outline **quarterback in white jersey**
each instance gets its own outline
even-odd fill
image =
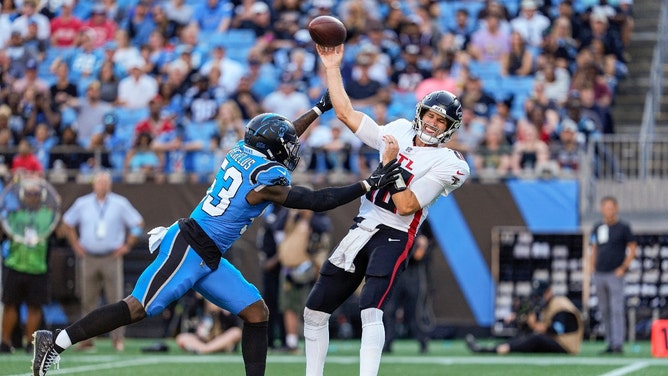
[[[414,123],[404,119],[398,119],[382,127],[378,126],[371,118],[365,115],[356,134],[364,143],[378,150],[385,148],[381,137],[386,134],[394,136],[399,144],[399,152],[398,159],[403,170],[402,177],[405,183],[415,196],[421,207],[417,212],[406,215],[397,215],[396,207],[388,194],[388,190],[376,191],[369,195],[362,197],[359,215],[366,219],[371,220],[414,234],[428,214],[428,208],[441,194],[446,196],[460,186],[469,175],[470,170],[461,153],[445,147],[415,146],[414,140],[417,134],[414,128]]]
[[[382,153],[384,149],[398,147],[402,173],[401,184],[393,184],[363,197],[360,209],[349,232],[337,246],[322,267],[318,279],[307,300],[304,312],[304,335],[306,342],[306,376],[322,376],[329,342],[329,320],[332,312],[342,304],[365,282],[360,294],[359,307],[361,311],[362,329],[360,356],[360,376],[372,376],[378,373],[385,337],[383,322],[383,311],[397,279],[406,268],[417,232],[427,215],[427,208],[441,195],[447,195],[462,185],[471,171],[461,154],[443,146],[460,126],[462,117],[461,103],[455,95],[446,91],[437,91],[430,93],[417,103],[414,120],[400,119],[381,127],[367,115],[354,109],[345,90],[341,74],[344,45],[334,47],[317,46],[325,71],[331,100],[337,117],[366,144]]]

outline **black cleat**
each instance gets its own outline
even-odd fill
[[[54,333],[48,330],[38,330],[33,333],[33,342],[34,350],[32,362],[32,376],[45,376],[52,364],[55,364],[57,369],[60,359],[60,357],[54,348]]]

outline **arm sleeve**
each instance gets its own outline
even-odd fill
[[[367,145],[377,150],[381,149],[383,145],[382,136],[384,132],[382,128],[372,119],[368,115],[364,115],[361,123],[355,134],[359,139]]]
[[[330,210],[350,202],[366,193],[366,191],[362,184],[358,182],[351,185],[340,187],[329,187],[315,191],[305,187],[300,186],[296,186],[291,189],[287,196],[283,206],[290,208],[312,210],[318,212]]]

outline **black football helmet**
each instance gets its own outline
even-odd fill
[[[293,125],[288,119],[280,115],[273,113],[265,113],[255,116],[247,125],[244,139],[245,145],[263,154],[270,159],[282,164],[291,171],[295,169],[299,161],[298,151],[300,147],[300,143]]]
[[[445,143],[450,139],[455,131],[460,127],[461,123],[463,110],[460,101],[455,95],[445,90],[430,92],[416,105],[416,110],[413,127],[421,141],[427,144]],[[428,109],[444,117],[447,121],[448,125],[443,133],[433,136],[423,131],[422,117]]]

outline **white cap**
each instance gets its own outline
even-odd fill
[[[265,13],[269,11],[269,6],[265,3],[262,1],[258,0],[252,5],[251,9],[254,14],[260,14]]]
[[[521,4],[521,8],[524,9],[537,9],[537,5],[535,1],[536,0],[522,0]]]

